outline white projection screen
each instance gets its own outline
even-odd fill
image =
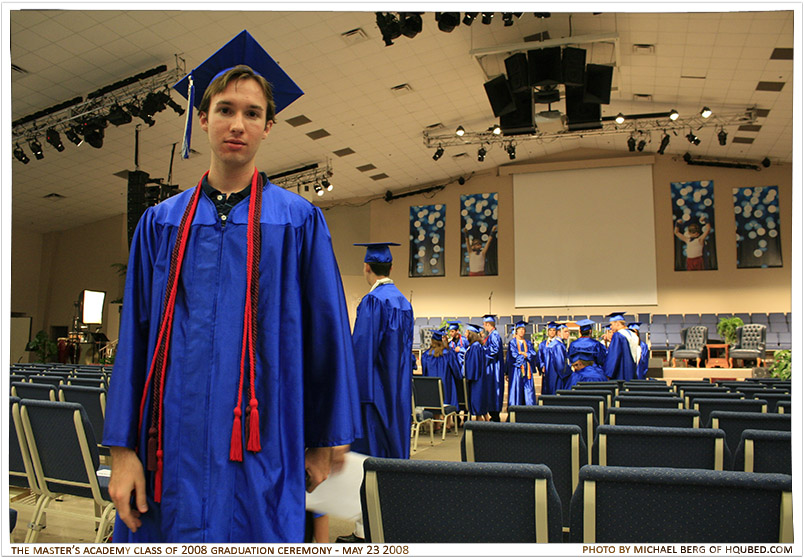
[[[657,304],[653,185],[651,165],[549,171],[513,175],[513,186],[515,245],[515,307],[548,307],[603,306],[625,310],[627,306]]]

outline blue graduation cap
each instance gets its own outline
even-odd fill
[[[550,322],[546,324],[546,328],[549,329],[556,329],[558,324],[555,323],[557,322],[551,321]]]
[[[448,330],[457,330],[460,328],[461,322],[459,321],[452,321],[447,323],[449,324]]]
[[[642,322],[632,322],[627,324],[627,328],[634,330],[639,331],[642,324]]]
[[[592,327],[595,323],[595,322],[589,319],[584,319],[576,321],[576,323],[579,327],[581,332],[587,331],[592,329]]]
[[[441,330],[434,330],[432,333],[432,339],[434,339],[437,341],[441,341],[443,338],[443,331]]]
[[[175,84],[174,88],[189,101],[182,154],[185,159],[189,157],[193,112],[192,107],[198,109],[205,91],[214,80],[236,65],[247,65],[256,73],[271,83],[276,114],[288,106],[304,93],[247,31],[243,30],[236,36]]]
[[[486,322],[495,322],[496,324],[496,319],[495,315],[489,314],[487,314],[483,316],[483,321]]]
[[[523,321],[517,321],[515,325],[515,330],[519,328],[524,328],[527,326],[527,322]]]
[[[561,324],[556,324],[556,329],[567,329],[567,328],[566,324],[560,323]]]
[[[619,312],[614,312],[608,315],[609,319],[609,322],[620,321],[625,321],[625,317],[624,316],[625,312],[623,311],[617,311]]]
[[[377,243],[355,243],[354,246],[362,246],[366,247],[366,255],[364,259],[364,263],[391,263],[393,259],[390,251],[389,246],[400,246],[400,244],[391,242],[379,242]]]
[[[467,331],[470,331],[475,333],[479,333],[483,329],[482,326],[477,325],[473,324],[466,324],[466,326],[465,327]]]
[[[579,360],[594,361],[595,357],[594,353],[583,350],[577,351],[571,351],[568,356],[570,363],[574,363]]]

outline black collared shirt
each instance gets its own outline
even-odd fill
[[[204,176],[202,183],[202,190],[214,203],[220,219],[225,224],[228,218],[228,215],[231,209],[250,194],[251,184],[242,190],[228,195],[222,193],[215,189],[208,183],[207,176]],[[265,179],[261,174],[259,184],[265,184]]]

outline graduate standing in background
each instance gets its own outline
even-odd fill
[[[638,335],[626,328],[624,312],[614,312],[608,316],[610,322],[612,334],[604,370],[607,378],[617,380],[631,380],[636,379],[636,367],[641,355],[641,350]]]
[[[486,368],[485,363],[486,359],[483,346],[480,342],[481,338],[481,326],[473,324],[466,324],[467,338],[469,344],[464,357],[464,375],[467,380],[467,388],[469,392],[467,396],[470,414],[480,421],[485,421],[488,410],[488,399],[486,389],[484,385]]]
[[[145,210],[131,242],[118,347],[106,411],[103,443],[111,447],[112,467],[109,492],[118,512],[114,533],[114,543],[175,542],[303,542],[305,534],[305,485],[310,491],[328,476],[332,462],[343,462],[343,453],[331,447],[350,444],[360,429],[357,389],[344,293],[328,230],[321,211],[297,195],[272,184],[254,167],[257,154],[279,111],[301,95],[301,91],[245,30],[193,71],[175,87],[187,96],[190,81],[188,123],[192,123],[192,107],[198,108],[200,126],[209,138],[210,168],[196,186]],[[322,327],[329,335],[314,339],[308,332]]]
[[[628,324],[628,329],[635,333],[640,343],[640,357],[637,364],[636,375],[636,379],[646,379],[648,370],[650,354],[646,342],[640,338],[640,329],[643,322],[633,322]]]
[[[448,332],[449,338],[448,346],[456,355],[461,369],[463,369],[464,359],[465,353],[469,346],[469,340],[462,335],[461,336],[460,327],[461,323],[457,321],[449,322]]]
[[[539,345],[541,351],[539,355],[544,375],[542,383],[541,395],[551,395],[555,394],[557,390],[563,388],[563,379],[568,375],[566,357],[566,348],[562,340],[557,334],[558,323],[553,322],[547,323],[548,333],[548,338]]]
[[[596,322],[588,319],[583,319],[576,322],[579,327],[580,333],[580,337],[571,343],[568,350],[568,355],[572,353],[574,348],[574,352],[582,351],[591,352],[594,356],[593,361],[601,367],[605,365],[606,356],[607,352],[605,346],[591,337],[592,328]]]
[[[536,397],[533,378],[540,367],[538,354],[530,340],[525,337],[526,327],[526,322],[520,321],[515,324],[515,336],[509,341],[506,365],[508,384],[508,406],[519,405],[536,405]]]
[[[496,319],[494,315],[488,314],[484,316],[483,326],[487,335],[483,346],[486,358],[486,373],[489,402],[488,407],[491,419],[495,422],[500,422],[500,412],[503,406],[504,391],[503,354],[503,343],[500,335],[496,328]]]
[[[570,389],[576,384],[582,382],[603,381],[607,380],[603,369],[594,362],[595,352],[587,348],[581,348],[573,345],[570,350],[568,358],[571,364],[572,373],[564,389]]]
[[[363,271],[366,279],[371,288],[358,305],[352,337],[360,400],[363,434],[355,439],[352,445],[353,451],[376,457],[408,459],[410,454],[411,390],[412,377],[411,362],[414,317],[411,305],[389,277],[392,267],[392,256],[389,246],[400,246],[395,243],[380,242],[354,244],[366,247]],[[362,521],[358,520],[354,534],[344,537],[338,537],[337,542],[365,542]]]
[[[440,377],[442,381],[444,394],[444,404],[458,406],[458,395],[456,383],[462,380],[461,372],[457,355],[449,350],[443,339],[443,333],[440,329],[432,333],[431,347],[421,355],[423,375],[431,377]]]
[[[566,385],[569,381],[572,371],[566,357],[569,345],[570,330],[566,324],[560,323],[562,324],[557,324],[557,338],[560,339],[564,349],[564,365],[563,369],[559,369],[556,362],[556,370],[558,370],[559,378],[559,382],[556,389],[567,389]]]

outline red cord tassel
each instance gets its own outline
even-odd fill
[[[151,427],[148,432],[146,459],[147,470],[152,471],[157,471],[157,431],[156,427]]]
[[[157,463],[155,479],[154,494],[154,499],[156,503],[161,503],[162,488],[163,470],[163,450],[156,451],[157,459]]]
[[[233,426],[230,444],[230,461],[243,462],[242,437],[242,429],[241,416],[242,412],[239,407],[234,409],[234,415]]]
[[[249,423],[248,434],[247,450],[251,452],[259,452],[261,449],[260,442],[259,423],[258,402],[256,398],[250,399],[250,411],[248,414]]]

